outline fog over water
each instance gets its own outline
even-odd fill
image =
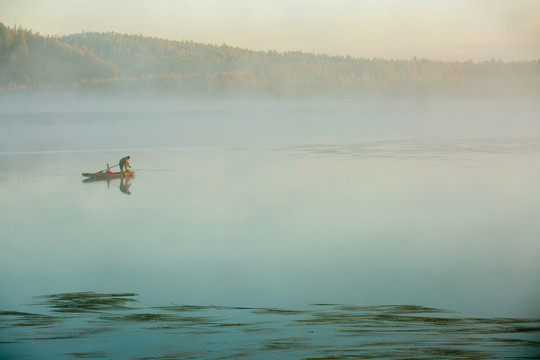
[[[314,324],[302,317],[322,319],[312,304],[332,304],[322,312],[371,311],[366,308],[336,308],[330,306],[418,306],[455,312],[457,318],[539,318],[540,230],[540,138],[539,105],[533,101],[443,101],[379,100],[375,101],[292,101],[270,102],[231,101],[160,104],[112,103],[61,108],[44,103],[31,112],[18,111],[15,103],[0,115],[0,310],[46,315],[34,296],[49,295],[65,304],[73,299],[54,294],[86,292],[138,294],[139,308],[160,307],[158,318],[165,323],[180,321],[163,316],[164,306],[206,306],[196,311],[228,310],[220,315],[249,322],[250,315],[235,313],[233,307],[257,308],[269,315],[269,309],[306,311],[298,320],[308,329]],[[120,180],[84,182],[81,173],[101,170],[129,154],[136,177],[126,182]],[[538,342],[538,327],[518,338]],[[0,348],[16,355],[23,348],[0,343]],[[16,322],[9,320],[0,329],[3,339]],[[27,339],[31,349],[44,349],[46,343]],[[402,314],[403,308],[376,308],[383,313]],[[109,322],[117,309],[99,309]],[[92,311],[75,321],[92,324]],[[301,349],[303,358],[316,354],[311,347]],[[143,348],[141,355],[168,354]],[[240,344],[246,335],[230,335]],[[99,304],[107,303],[107,295],[99,296]],[[88,351],[97,347],[90,337]],[[334,322],[324,325],[336,330]]]
[[[165,101],[136,102],[128,100],[93,101],[71,98],[63,104],[45,98],[41,101],[32,101],[32,107],[22,98],[2,100],[0,152],[115,149],[114,148],[148,148],[198,146],[235,147],[290,146],[315,143],[323,144],[419,138],[455,138],[533,136],[538,132],[538,107],[533,100],[511,100],[507,101],[489,100],[392,100],[248,101],[237,100],[176,102]]]

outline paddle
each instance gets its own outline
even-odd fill
[[[107,169],[102,170],[97,172],[98,173],[102,173],[108,170],[110,170],[110,169],[115,167],[119,165],[117,164],[111,167],[110,168],[108,163],[107,165]]]

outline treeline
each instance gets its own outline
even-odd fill
[[[281,96],[353,95],[371,95],[420,96],[425,95],[480,96],[502,95],[511,96],[540,96],[540,61],[505,62],[494,60],[483,62],[445,62],[423,59],[401,60],[370,59],[321,55],[298,52],[252,51],[225,45],[218,46],[187,41],[172,41],[135,35],[124,35],[116,33],[82,33],[59,37],[43,36],[30,30],[0,24],[0,91],[30,91],[38,89],[72,90],[78,89],[84,92],[111,93],[135,93],[156,92],[165,96],[176,96],[194,94],[255,94]]]

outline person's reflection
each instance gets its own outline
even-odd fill
[[[126,179],[125,177],[121,177],[120,191],[123,193],[130,195],[131,195],[131,193],[129,189],[130,186],[129,181],[130,183],[130,178]]]

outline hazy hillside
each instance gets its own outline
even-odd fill
[[[112,33],[81,33],[56,38],[40,35],[32,31],[7,27],[0,23],[0,92],[26,91],[35,89],[78,90],[85,92],[112,93],[142,93],[149,92],[174,96],[193,94],[256,94],[278,96],[347,95],[354,96],[373,95],[420,96],[424,95],[477,96],[503,95],[508,96],[540,96],[540,61],[516,62],[506,63],[494,60],[479,63],[467,62],[442,62],[423,59],[400,60],[369,59],[309,54],[298,52],[257,52],[225,45],[219,46],[183,41],[171,41],[141,36]]]

